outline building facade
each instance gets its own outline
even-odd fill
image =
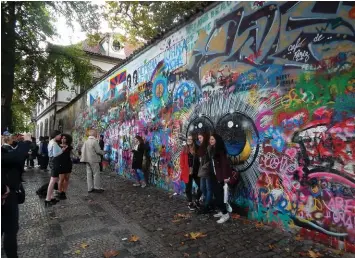
[[[40,136],[49,136],[50,132],[55,128],[56,114],[64,107],[74,99],[75,97],[84,92],[84,89],[74,85],[67,80],[65,82],[68,86],[68,90],[55,90],[55,82],[54,79],[48,83],[48,86],[45,91],[46,91],[47,98],[42,100],[37,103],[32,119],[36,124],[35,134],[37,139]],[[114,37],[108,33],[103,35],[102,39],[96,46],[89,46],[86,40],[83,43],[83,49],[90,58],[90,62],[94,69],[93,75],[94,81],[96,81],[107,72],[124,59],[131,53],[132,46],[124,46],[112,38]],[[59,125],[56,129],[62,130],[64,127]]]

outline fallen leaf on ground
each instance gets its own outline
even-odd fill
[[[272,244],[269,244],[269,249],[274,249],[276,246]]]
[[[232,219],[239,219],[240,217],[240,215],[235,213],[231,215]]]
[[[137,242],[139,239],[139,237],[135,235],[131,236],[132,237],[128,240],[131,242]]]
[[[177,214],[176,213],[175,218],[189,218],[192,216],[189,214],[179,214],[181,213]]]
[[[257,222],[255,226],[258,228],[261,228],[265,225],[261,222],[258,222],[258,224]]]
[[[74,254],[81,254],[81,251],[80,250],[76,250],[75,252],[74,250]]]
[[[181,245],[184,245],[184,242],[181,242]]]
[[[202,232],[192,232],[188,234],[185,234],[185,237],[189,237],[191,239],[195,240],[199,238],[202,238],[207,236],[207,234],[203,234]]]
[[[115,256],[119,255],[119,251],[112,250],[104,252],[104,257],[106,258],[117,257]]]
[[[339,255],[343,255],[344,251],[342,250],[334,250],[333,253]]]
[[[182,221],[180,219],[176,219],[171,222],[175,223]]]
[[[81,246],[83,249],[87,248],[89,245],[85,243],[82,243]]]
[[[318,258],[323,256],[318,252],[316,254],[314,251],[310,250],[308,252],[308,256],[312,258]]]
[[[295,238],[296,241],[300,241],[304,239],[299,235],[298,234]]]
[[[198,252],[197,255],[199,258],[202,254],[202,252]]]
[[[184,253],[184,257],[189,257],[190,255],[188,253]]]

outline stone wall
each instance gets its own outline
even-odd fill
[[[200,130],[217,131],[224,139],[232,165],[240,174],[240,181],[235,191],[234,202],[247,208],[249,218],[263,221],[288,230],[294,228],[310,229],[323,237],[346,239],[348,243],[355,243],[355,119],[355,54],[355,9],[351,2],[222,2],[192,22],[150,48],[116,71],[86,94],[87,107],[75,113],[73,132],[77,142],[84,137],[87,128],[95,127],[106,136],[106,148],[112,151],[108,157],[116,163],[117,174],[133,179],[133,174],[130,169],[132,157],[130,152],[135,134],[145,135],[150,143],[153,160],[154,183],[161,188],[182,193],[185,187],[180,180],[179,155],[188,133],[195,133]]]

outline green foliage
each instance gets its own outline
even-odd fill
[[[127,34],[126,37],[126,41],[130,43],[137,43],[141,39],[146,40],[150,40],[160,33],[163,33],[186,17],[190,16],[197,8],[201,9],[208,4],[205,2],[197,2],[170,1],[156,2],[150,1],[146,2],[132,1],[133,2],[124,1],[115,2],[106,2],[105,11],[105,17],[113,28],[117,27],[124,30]]]
[[[92,82],[92,68],[88,59],[80,45],[62,46],[52,44],[48,41],[53,40],[56,35],[56,30],[54,26],[55,14],[60,14],[66,17],[68,26],[72,27],[74,21],[78,21],[83,29],[91,33],[95,32],[99,27],[100,23],[96,22],[100,19],[97,6],[87,2],[51,2],[21,1],[17,2],[2,2],[1,8],[2,22],[2,55],[6,57],[8,63],[5,67],[2,60],[2,84],[8,88],[2,93],[6,98],[6,106],[1,109],[9,109],[11,104],[16,105],[16,101],[21,100],[28,110],[34,107],[33,103],[35,103],[40,99],[46,98],[45,88],[47,87],[49,82],[55,78],[56,85],[58,89],[62,89],[67,88],[67,82],[86,88],[90,86]],[[5,122],[13,121],[19,122],[20,116]],[[18,109],[17,107],[13,107],[14,117]]]
[[[14,94],[11,108],[12,110],[12,122],[14,126],[13,127],[13,132],[32,132],[34,128],[34,123],[31,122],[32,109],[29,107],[34,107],[36,103],[32,101],[28,102],[24,106],[24,101],[21,97],[21,96],[17,90],[15,90]]]

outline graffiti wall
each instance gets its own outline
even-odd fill
[[[331,237],[340,237],[355,244],[355,15],[355,7],[352,2],[256,2],[222,2],[170,36],[164,39],[144,52],[96,86],[87,95],[87,109],[76,115],[74,136],[81,140],[88,128],[97,128],[105,137],[105,148],[111,152],[105,157],[114,163],[118,174],[133,179],[131,168],[133,138],[137,134],[145,136],[150,143],[152,160],[152,181],[159,187],[181,193],[185,189],[180,180],[179,155],[187,135],[201,130],[218,132],[224,138],[231,164],[241,174],[234,200],[237,204],[247,207],[250,218],[274,224],[287,230],[298,226],[316,231]]]

